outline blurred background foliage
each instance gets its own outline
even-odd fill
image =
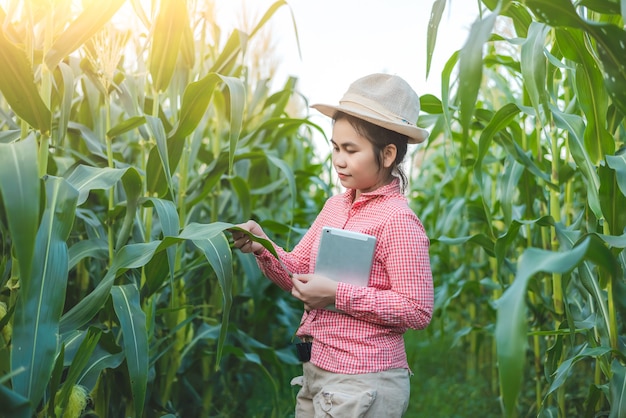
[[[288,381],[301,371],[291,344],[302,306],[260,275],[253,258],[231,250],[225,229],[248,218],[257,219],[276,242],[288,249],[297,242],[334,188],[326,149],[317,150],[311,138],[324,132],[308,120],[307,103],[292,77],[275,84],[271,37],[263,28],[285,1],[276,1],[265,13],[231,33],[222,33],[212,2],[190,0],[22,1],[0,2],[0,401],[0,416],[104,416],[292,417],[295,393]],[[436,288],[436,310],[432,325],[424,332],[407,332],[407,350],[414,377],[408,416],[453,417],[496,416],[626,417],[626,371],[624,367],[626,172],[624,116],[626,108],[626,5],[616,0],[484,1],[476,2],[480,13],[463,48],[452,55],[442,73],[441,96],[423,95],[421,124],[432,130],[431,139],[411,154],[409,200],[431,236],[431,256]],[[440,20],[450,1],[433,2],[428,38],[427,68],[436,45]],[[131,25],[115,24],[122,15]]]

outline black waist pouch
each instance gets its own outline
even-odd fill
[[[297,355],[298,359],[302,362],[306,362],[310,361],[311,354],[312,342],[301,342],[296,344]]]

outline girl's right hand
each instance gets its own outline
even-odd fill
[[[236,247],[245,253],[252,253],[259,255],[262,251],[265,248],[260,244],[251,240],[248,235],[241,231],[231,230],[232,235],[235,247]],[[267,237],[260,225],[254,221],[250,220],[244,223],[236,225],[238,227],[247,231],[256,236],[267,239]]]

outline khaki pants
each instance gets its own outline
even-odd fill
[[[303,363],[303,375],[293,379],[290,384],[303,386],[298,391],[295,418],[381,418],[401,418],[408,406],[410,390],[409,371],[405,369],[394,369],[377,373],[359,374],[337,374],[320,369],[311,363]]]

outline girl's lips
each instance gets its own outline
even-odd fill
[[[344,179],[350,177],[346,174],[340,173],[337,173],[337,174],[340,179]]]

